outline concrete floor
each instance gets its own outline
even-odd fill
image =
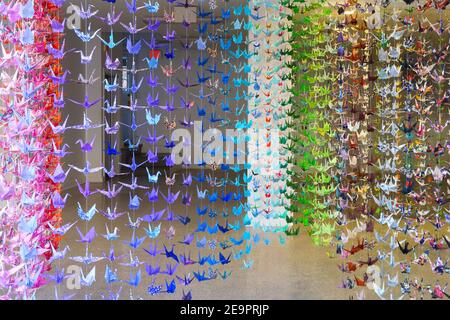
[[[146,292],[153,279],[145,271],[144,264],[140,266],[142,277],[140,285],[132,290],[132,298],[155,299],[181,299],[182,290],[191,291],[194,299],[348,299],[348,292],[337,288],[341,273],[333,262],[327,257],[325,249],[313,245],[305,231],[299,237],[288,237],[285,244],[281,245],[276,234],[268,234],[271,241],[268,246],[261,241],[257,244],[253,244],[251,254],[242,258],[247,261],[251,259],[255,262],[251,269],[244,269],[242,260],[232,262],[224,267],[219,264],[215,269],[231,271],[231,276],[224,280],[220,277],[216,279],[202,282],[195,280],[186,288],[177,281],[177,292],[172,295],[163,293],[152,297]],[[66,272],[72,265],[79,265],[86,274],[96,265],[96,280],[92,286],[79,289],[68,289],[67,283],[74,279],[65,279],[57,288],[59,299],[66,295],[74,295],[72,299],[85,299],[87,293],[91,299],[101,299],[103,294],[107,294],[107,287],[104,280],[106,259],[86,267],[67,258],[84,255],[86,246],[78,241],[79,237],[76,226],[84,233],[94,226],[97,233],[95,240],[89,245],[89,253],[100,257],[104,251],[108,252],[111,244],[114,244],[116,256],[125,255],[120,262],[108,263],[113,269],[118,269],[118,275],[121,280],[129,280],[130,270],[138,270],[119,264],[129,262],[130,247],[122,242],[131,239],[132,230],[126,226],[129,218],[125,215],[111,222],[98,212],[88,224],[79,220],[76,213],[77,201],[84,207],[90,207],[95,203],[98,210],[105,210],[107,206],[116,204],[98,193],[89,197],[87,203],[76,189],[69,189],[70,197],[63,212],[64,224],[79,221],[63,238],[60,249],[68,245],[70,249],[65,259],[53,263],[53,270],[65,268]],[[177,213],[184,212],[193,219],[186,227],[177,221],[162,221],[161,232],[158,238],[159,249],[163,249],[163,244],[170,244],[183,239],[185,234],[192,232],[196,229],[198,218],[194,206],[209,204],[208,200],[197,203],[195,182],[188,190],[193,196],[193,203],[188,209],[180,204],[180,200],[170,208]],[[156,242],[148,237],[139,248],[133,251],[133,255],[137,255],[141,262],[153,263],[160,262],[161,268],[165,270],[165,264],[170,261],[163,255],[156,258],[147,254],[143,249]],[[55,299],[55,283],[51,282],[37,291],[37,299]],[[196,260],[199,250],[195,245],[196,237],[190,246],[176,244],[175,251],[178,255],[182,252],[191,252],[192,259]],[[128,210],[129,193],[125,187],[117,198],[117,208],[119,212]],[[119,228],[120,239],[110,242],[100,235],[105,233],[105,223],[112,230],[115,225]],[[111,287],[113,292],[122,287],[120,299],[130,299],[130,287],[127,283],[114,283]],[[142,201],[141,210],[134,214],[134,219],[150,211],[152,207],[143,192],[139,191]],[[188,268],[179,264],[176,274],[183,276],[199,269],[198,265]],[[164,233],[171,225],[175,226],[176,233],[174,240],[166,240]],[[164,280],[171,281],[175,276],[158,275],[155,280],[165,288]],[[145,235],[144,228],[148,227],[147,222],[142,222],[136,233],[140,238]],[[209,224],[217,220],[221,225],[225,225],[225,218],[208,219],[207,214],[205,219]],[[202,256],[213,252],[218,255],[219,250],[201,249]],[[223,202],[219,200],[214,205],[218,212],[224,208]],[[224,250],[229,254],[246,247],[242,246]],[[232,223],[241,219],[230,214],[227,220]],[[155,210],[164,209],[162,200],[155,204]],[[106,185],[90,185],[92,191]],[[239,239],[243,231],[234,233],[233,237]],[[222,241],[223,237],[220,232],[213,236]],[[166,186],[161,185],[159,190],[166,194]],[[229,202],[226,206],[230,212],[234,203]],[[206,232],[207,239],[214,238]],[[209,270],[204,265],[200,270]],[[206,183],[200,188],[207,188]],[[183,186],[182,193],[187,189]],[[235,190],[229,187],[228,191]]]
[[[288,238],[284,246],[275,240],[268,245],[259,244],[252,249],[251,257],[254,261],[253,267],[248,270],[242,269],[241,264],[233,261],[228,269],[233,272],[227,280],[218,279],[204,282],[193,281],[189,287],[195,300],[222,299],[242,299],[246,300],[261,299],[349,299],[349,291],[337,288],[341,274],[337,267],[326,255],[326,250],[313,245],[308,236],[304,232],[301,236]],[[84,299],[83,295],[88,292],[97,292],[105,291],[105,285],[102,276],[104,272],[104,263],[98,262],[97,267],[97,281],[95,286],[79,292],[72,290],[65,290],[64,285],[59,287],[60,295],[78,293],[73,299]],[[145,291],[150,280],[143,270],[143,280],[138,290],[134,290],[134,295],[147,299],[153,299]],[[41,299],[54,299],[54,283],[39,290],[37,297]],[[160,299],[180,299],[181,295],[180,289],[185,289],[180,287],[175,295],[162,294],[154,297]],[[126,283],[120,299],[129,299],[129,293],[124,289],[129,287]],[[124,271],[120,273],[126,278],[128,273]],[[125,254],[127,250],[123,249],[120,254]],[[92,298],[101,298],[96,295]],[[116,285],[116,290],[120,287]]]
[[[169,282],[176,277],[160,273],[156,278],[148,276],[143,263],[160,264],[162,270],[166,270],[166,263],[175,263],[164,255],[153,257],[147,254],[143,249],[155,244],[153,239],[147,238],[140,247],[132,251],[133,256],[137,256],[142,264],[137,268],[120,265],[130,261],[130,247],[122,241],[131,239],[132,230],[126,226],[129,221],[126,215],[111,222],[98,212],[88,224],[79,220],[76,211],[77,201],[86,207],[96,204],[99,211],[116,204],[98,193],[90,197],[85,205],[84,198],[74,189],[70,189],[71,196],[63,212],[64,223],[78,222],[63,238],[60,249],[68,245],[70,249],[65,259],[54,262],[53,270],[64,268],[67,272],[71,266],[80,266],[86,275],[96,265],[96,281],[89,287],[69,289],[68,282],[72,283],[74,279],[66,279],[56,287],[60,299],[65,295],[73,295],[71,299],[100,299],[109,295],[108,287],[113,293],[121,289],[119,299],[181,299],[183,290],[192,292],[193,299],[205,300],[212,299],[349,299],[361,291],[358,287],[351,290],[338,288],[342,280],[348,276],[353,279],[353,275],[343,274],[336,265],[345,261],[338,258],[329,258],[326,253],[334,248],[325,248],[314,245],[305,230],[301,230],[300,236],[286,237],[286,243],[282,246],[278,240],[279,234],[264,234],[259,232],[262,237],[268,237],[272,241],[266,246],[261,240],[257,245],[253,244],[251,253],[241,259],[255,261],[251,269],[244,269],[242,261],[234,261],[224,266],[218,264],[211,268],[215,270],[233,272],[225,281],[220,278],[199,283],[196,279],[186,288],[176,280],[177,288],[175,295],[164,293],[152,296],[146,292],[153,280],[165,290],[165,280]],[[192,186],[187,189],[193,196],[193,204],[189,207],[182,206],[180,199],[171,208],[174,212],[191,217],[192,221],[186,227],[177,221],[162,221],[160,234],[158,238],[158,249],[163,249],[163,244],[169,245],[176,242],[175,251],[178,255],[191,252],[191,259],[197,260],[199,251],[203,256],[213,253],[217,258],[219,249],[198,249],[194,242],[189,246],[180,243],[186,234],[194,232],[199,218],[195,211],[196,205],[207,205],[209,200],[198,202],[195,191]],[[89,245],[89,253],[101,257],[113,244],[117,256],[124,255],[123,259],[109,264],[112,269],[117,269],[120,282],[107,286],[104,280],[106,259],[88,266],[84,266],[69,259],[74,256],[85,256],[86,245],[79,242],[76,226],[85,233],[94,225],[97,233],[95,240]],[[37,299],[55,299],[55,283],[51,282],[37,291]],[[182,277],[195,271],[208,270],[209,266],[186,266],[179,264],[176,274]],[[119,212],[128,210],[129,193],[124,188],[117,198],[117,208]],[[137,193],[142,197],[141,209],[134,215],[133,220],[151,211],[152,205],[148,203],[146,195],[141,191]],[[116,225],[119,229],[120,240],[108,241],[101,236],[105,231],[105,223],[112,230]],[[124,281],[129,279],[131,270],[135,273],[139,268],[143,274],[139,287],[132,287]],[[427,265],[413,271],[419,275],[425,274],[428,280],[434,278]],[[219,213],[226,206],[231,213],[232,201],[226,204],[219,200],[213,205]],[[200,219],[211,225],[215,221],[225,225],[225,217],[208,218],[207,215]],[[165,232],[173,225],[177,233],[172,240],[166,239]],[[200,234],[199,239],[205,235],[208,239],[225,240],[224,236],[219,232],[213,235]],[[226,255],[245,249],[245,243],[239,247],[229,248],[222,252]],[[149,225],[143,221],[135,233],[139,237],[145,237],[144,227]],[[367,249],[359,255],[352,256],[353,261],[367,259]],[[231,231],[225,235],[239,239],[243,232]],[[376,298],[372,290],[364,288],[366,299]],[[231,214],[226,219],[232,224],[242,218]],[[158,201],[154,207],[156,211],[163,209],[163,201]],[[91,190],[104,187],[104,185],[91,185]],[[166,187],[161,185],[160,190],[167,195]],[[400,296],[399,289],[395,288],[396,297]],[[358,270],[357,276],[361,276],[364,270]],[[373,235],[361,235],[370,239]],[[186,187],[182,187],[182,194],[186,191]],[[154,228],[160,222],[151,224]],[[392,276],[395,270],[388,270]],[[403,258],[399,255],[397,261]],[[376,255],[376,251],[369,254]],[[445,274],[442,278],[448,278]],[[353,239],[350,243],[357,241]]]

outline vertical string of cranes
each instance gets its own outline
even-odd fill
[[[50,1],[36,1],[31,0],[23,2],[7,1],[0,2],[1,71],[0,100],[1,129],[0,150],[1,171],[0,180],[0,219],[2,227],[0,231],[0,267],[1,271],[0,290],[1,297],[21,299],[33,299],[37,289],[46,283],[44,275],[55,258],[52,254],[60,239],[58,232],[61,221],[60,211],[64,202],[59,193],[60,184],[66,177],[59,164],[61,155],[61,133],[65,130],[60,124],[60,109],[63,105],[62,89],[67,73],[63,73],[60,62],[64,54],[60,40],[64,27],[59,17],[57,5]]]
[[[291,45],[299,62],[292,66],[297,80],[293,92],[295,107],[291,114],[300,129],[295,134],[287,133],[286,148],[299,152],[287,185],[292,188],[287,197],[294,200],[288,222],[301,223],[307,227],[315,243],[329,247],[328,257],[340,260],[338,268],[344,273],[340,288],[348,290],[351,298],[378,297],[382,299],[400,299],[443,298],[447,297],[445,276],[450,271],[447,266],[449,245],[448,234],[447,176],[448,152],[445,137],[447,124],[449,89],[447,77],[449,40],[447,3],[436,1],[417,3],[409,1],[343,2],[329,3],[300,1],[291,3],[295,13]],[[287,130],[296,125],[287,125]]]

